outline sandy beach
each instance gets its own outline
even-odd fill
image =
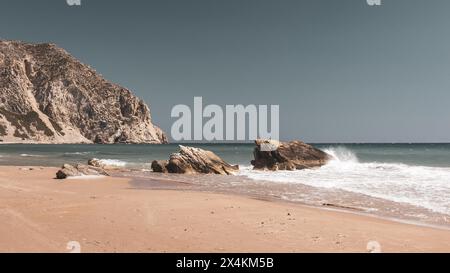
[[[367,244],[371,241],[378,241],[383,252],[450,252],[450,230],[419,226],[345,212],[313,208],[291,203],[259,200],[238,196],[176,190],[143,190],[130,187],[129,180],[122,178],[89,178],[58,181],[54,179],[56,168],[0,167],[0,252],[69,252],[66,245],[72,241],[79,242],[82,252],[269,252],[367,252]]]

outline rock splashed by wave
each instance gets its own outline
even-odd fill
[[[271,173],[254,171],[249,168],[244,169],[241,174],[255,180],[262,180],[280,183],[299,183],[310,186],[331,189],[343,190],[396,202],[400,202],[426,208],[436,212],[450,214],[450,167],[411,166],[403,163],[361,162],[352,151],[344,147],[332,147],[324,150],[334,158],[325,166],[315,169],[290,172],[284,171],[275,174]]]

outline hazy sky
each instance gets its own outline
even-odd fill
[[[150,104],[154,121],[168,133],[174,120],[170,118],[171,108],[177,104],[193,104],[193,96],[203,96],[205,104],[280,104],[281,139],[301,139],[311,142],[450,142],[450,0],[382,0],[382,7],[369,7],[364,0],[167,0],[154,1],[134,0],[82,0],[81,7],[69,7],[64,0],[0,0],[0,38],[37,42],[54,42],[94,68],[108,79],[127,87]]]

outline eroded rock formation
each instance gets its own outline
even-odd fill
[[[256,140],[256,147],[254,151],[254,156],[255,158],[251,163],[256,170],[270,170],[274,171],[279,170],[298,170],[324,166],[331,158],[329,155],[322,151],[300,141],[294,141],[285,143],[269,140]]]
[[[92,176],[90,175],[97,176],[109,176],[109,175],[104,169],[80,164],[76,165],[65,164],[56,174],[56,178],[59,179],[65,179],[71,177]]]
[[[94,70],[80,62],[64,50],[52,44],[32,44],[14,41],[0,41],[0,142],[29,143],[102,143],[106,144],[117,143],[166,143],[167,139],[164,133],[157,127],[152,124],[149,107],[142,100],[137,98],[127,89],[106,80]]]
[[[180,146],[180,152],[171,155],[169,161],[154,161],[152,164],[152,168],[154,172],[185,174],[209,174],[232,175],[239,170],[239,166],[233,166],[229,164],[212,152],[197,148],[182,146]]]

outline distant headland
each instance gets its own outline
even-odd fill
[[[108,81],[87,65],[83,64],[64,50],[53,44],[33,44],[16,41],[10,41],[0,40],[0,143],[43,143],[47,144],[84,143],[112,144],[117,143],[139,143],[160,144],[167,143],[168,139],[163,131],[152,123],[149,107],[140,99],[133,95],[131,91]]]

